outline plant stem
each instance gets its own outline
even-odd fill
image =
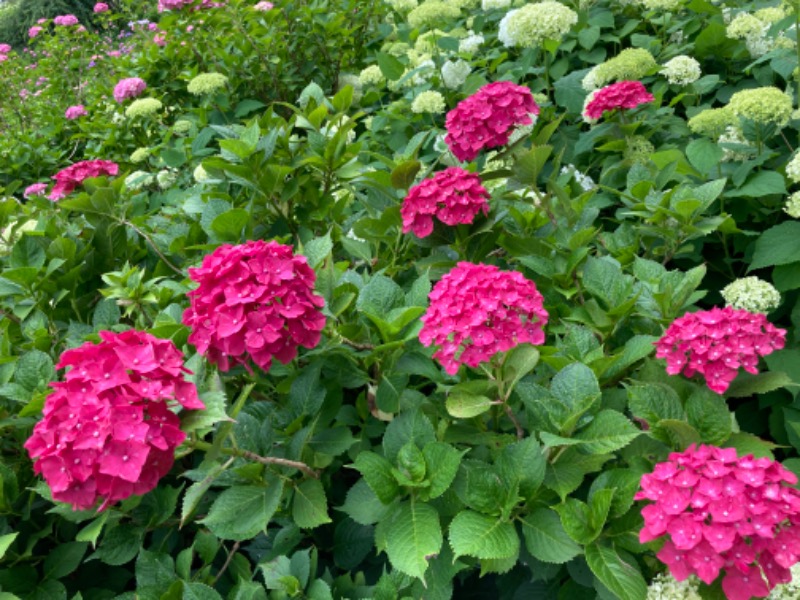
[[[267,465],[275,465],[288,468],[293,468],[301,471],[308,476],[317,479],[319,478],[319,473],[301,461],[296,461],[279,457],[264,457],[250,451],[241,449],[226,447],[222,447],[218,450],[224,454],[231,456],[247,459]],[[214,451],[214,444],[199,440],[188,443],[193,449],[204,450],[210,453]]]

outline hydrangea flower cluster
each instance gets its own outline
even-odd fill
[[[218,73],[203,73],[194,77],[188,84],[187,89],[192,95],[205,95],[212,94],[225,87],[229,79],[225,75]]]
[[[104,13],[109,11],[109,7],[107,3],[99,2],[94,5],[93,12],[97,14]]]
[[[755,313],[767,313],[777,308],[781,300],[780,293],[773,285],[754,276],[737,279],[728,285],[720,292],[726,303],[736,309],[743,309]]]
[[[410,11],[407,17],[409,25],[413,28],[428,28],[433,27],[439,23],[451,21],[460,18],[460,7],[450,2],[443,2],[436,0],[427,0]]]
[[[113,97],[118,103],[122,103],[126,99],[139,96],[147,87],[146,82],[140,78],[137,77],[121,79],[116,85],[113,91]]]
[[[473,54],[476,53],[485,40],[483,36],[475,33],[471,29],[466,36],[459,41],[459,53]]]
[[[690,130],[694,133],[708,137],[717,140],[720,136],[724,135],[728,127],[732,126],[738,121],[728,107],[708,109],[701,111],[689,119],[687,124]]]
[[[443,366],[446,372],[455,375],[462,363],[474,368],[481,363],[490,361],[495,354],[507,351],[522,343],[541,345],[545,339],[543,329],[549,317],[543,305],[543,298],[534,283],[518,272],[503,271],[492,265],[460,262],[437,283],[429,295],[430,306],[422,317],[423,327],[419,334],[420,342],[426,346],[434,344],[440,347],[433,355]]]
[[[699,593],[699,581],[696,577],[691,576],[682,581],[678,581],[668,573],[660,573],[653,578],[648,588],[647,596],[645,600],[703,600]]]
[[[679,582],[693,574],[709,585],[725,570],[722,586],[728,600],[749,600],[753,597],[765,598],[773,587],[791,581],[790,568],[800,559],[800,491],[792,487],[798,478],[782,465],[768,458],[738,457],[735,449],[692,445],[684,453],[671,453],[667,462],[657,464],[651,474],[644,475],[635,499],[653,501],[642,510],[644,524],[639,540],[644,543],[666,535],[670,536],[657,555]]]
[[[130,119],[143,118],[151,116],[159,112],[163,107],[162,102],[154,98],[142,98],[133,101],[126,109],[125,112],[126,117]]]
[[[795,153],[787,164],[785,168],[785,172],[787,177],[794,183],[800,183],[800,152],[795,152]]]
[[[158,339],[148,333],[130,330],[119,334],[107,331],[100,332],[101,343],[87,343],[63,353],[57,368],[71,367],[63,381],[52,383],[53,393],[48,396],[43,411],[43,418],[35,427],[25,446],[34,461],[34,472],[42,474],[50,487],[54,499],[72,504],[75,509],[89,509],[102,499],[100,510],[117,501],[152,490],[173,465],[175,448],[183,442],[185,435],[180,429],[179,417],[169,408],[174,401],[187,409],[204,409],[193,383],[186,381],[182,354],[171,341]]]
[[[733,94],[730,99],[728,106],[734,116],[746,118],[761,124],[773,124],[783,128],[789,121],[793,111],[793,102],[790,96],[778,88],[771,86],[742,90]]]
[[[796,219],[800,219],[800,190],[790,195],[787,199],[784,206],[783,210],[790,216]]]
[[[757,365],[759,356],[764,356],[784,347],[786,330],[777,328],[767,321],[765,315],[727,306],[721,309],[717,307],[710,310],[688,313],[675,320],[656,344],[656,357],[667,359],[667,373],[674,375],[682,373],[688,378],[697,373],[703,376],[708,387],[713,391],[720,394],[724,393],[738,373],[740,367],[753,374],[758,373]]]
[[[65,118],[69,120],[73,120],[89,114],[88,113],[83,105],[75,105],[67,108],[65,112]]]
[[[679,55],[671,59],[664,64],[660,71],[667,79],[670,84],[683,86],[691,84],[699,79],[702,73],[699,62],[692,57],[684,55]]]
[[[107,175],[114,176],[118,174],[119,167],[115,162],[104,160],[90,160],[78,162],[60,171],[52,177],[57,181],[47,198],[54,201],[64,198],[87,179]]]
[[[205,257],[200,267],[189,269],[189,277],[200,285],[189,294],[191,305],[184,314],[182,322],[193,330],[188,339],[203,354],[225,372],[238,363],[247,366],[248,358],[265,372],[269,370],[273,357],[285,364],[296,357],[298,345],[313,349],[318,343],[326,320],[320,309],[324,303],[324,299],[314,293],[315,273],[308,265],[305,257],[293,255],[291,246],[258,240],[235,246],[225,244]]]
[[[472,68],[468,62],[461,59],[454,61],[447,61],[441,66],[442,82],[446,88],[455,90],[460,88],[465,82],[472,70]]]
[[[509,11],[500,22],[498,28],[498,39],[507,47],[535,48],[540,46],[547,40],[559,41],[577,23],[578,17],[577,13],[559,2],[552,0],[545,0],[532,4],[527,4],[520,8]]]
[[[454,155],[461,161],[472,161],[481,150],[506,145],[513,127],[520,125],[529,125],[540,111],[529,88],[506,81],[501,81],[485,85],[474,94],[463,100],[445,116],[447,133],[445,140]]]
[[[411,187],[403,202],[401,213],[403,221],[403,233],[414,232],[418,237],[423,238],[431,234],[434,227],[433,217],[447,225],[471,224],[479,213],[488,214],[489,208],[487,200],[490,195],[481,184],[480,177],[459,167],[451,167],[438,173],[433,177]]]
[[[657,64],[654,57],[648,50],[641,48],[629,48],[622,51],[616,56],[592,68],[582,81],[582,87],[589,92],[596,90],[612,82],[628,80],[638,80],[657,68]]]
[[[23,193],[23,197],[27,199],[33,196],[40,196],[44,195],[48,186],[46,183],[37,183],[27,186]]]
[[[362,86],[374,86],[379,87],[384,85],[385,81],[385,77],[380,69],[379,65],[370,65],[361,71],[359,75],[359,80]]]
[[[639,81],[623,81],[618,83],[612,84],[593,92],[584,109],[584,115],[591,119],[599,119],[604,112],[619,109],[632,109],[642,104],[652,102],[654,98]]]
[[[434,90],[429,90],[422,92],[415,97],[411,105],[411,111],[418,114],[427,113],[436,114],[440,114],[444,112],[446,108],[445,100],[441,93]]]
[[[74,15],[70,14],[68,15],[61,15],[57,16],[53,19],[53,23],[57,26],[70,26],[77,25],[79,22],[78,18]]]

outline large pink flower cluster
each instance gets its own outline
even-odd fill
[[[599,119],[605,111],[611,111],[615,109],[632,109],[642,104],[651,102],[655,99],[645,88],[643,84],[637,81],[623,81],[606,86],[595,92],[585,108],[584,115],[592,119]]]
[[[113,176],[118,174],[119,168],[117,164],[111,161],[103,160],[90,160],[78,162],[60,171],[52,177],[57,181],[47,198],[54,201],[63,198],[70,193],[87,178],[92,178],[107,175]]]
[[[440,347],[434,355],[449,374],[456,374],[461,363],[474,368],[481,363],[490,361],[496,353],[507,351],[521,343],[544,344],[543,326],[547,324],[548,314],[543,306],[543,298],[533,283],[518,272],[501,271],[497,266],[460,262],[435,285],[429,296],[430,306],[421,319],[424,325],[419,334],[420,342],[427,347],[434,343]]]
[[[100,332],[101,343],[88,343],[63,353],[58,368],[70,367],[63,382],[51,383],[54,392],[48,396],[43,411],[43,418],[35,427],[25,446],[34,462],[34,471],[42,474],[50,487],[54,499],[72,504],[75,509],[89,509],[102,499],[101,510],[111,503],[152,490],[174,463],[174,450],[185,438],[178,417],[169,407],[174,400],[187,409],[204,409],[193,383],[186,381],[182,354],[171,341],[158,339],[147,333],[130,330],[119,334],[107,331]]]
[[[113,91],[113,98],[119,103],[123,102],[126,99],[139,96],[147,87],[146,82],[140,78],[137,77],[121,79],[116,85]]]
[[[403,221],[403,233],[413,232],[420,238],[430,235],[434,227],[433,216],[446,225],[471,224],[478,213],[488,214],[489,207],[487,201],[489,194],[481,184],[480,176],[458,167],[451,167],[436,174],[432,179],[428,179],[410,188],[401,208],[401,214]]]
[[[189,277],[200,285],[189,294],[192,306],[184,312],[183,323],[193,329],[188,341],[226,372],[235,364],[247,365],[248,357],[264,371],[268,371],[273,357],[285,364],[296,356],[298,346],[313,348],[318,344],[326,319],[320,310],[325,300],[314,293],[315,273],[308,265],[305,256],[294,256],[291,246],[259,240],[236,246],[224,245],[205,257],[200,267],[189,269]]]
[[[634,499],[653,501],[642,510],[644,526],[639,535],[642,543],[667,535],[668,539],[656,556],[669,567],[673,576],[680,582],[693,573],[710,585],[725,570],[722,586],[728,600],[749,600],[753,597],[766,597],[774,586],[791,580],[789,569],[800,559],[800,491],[792,487],[798,478],[779,463],[766,458],[755,459],[752,455],[737,457],[736,449],[692,445],[684,453],[671,453],[667,462],[657,464],[653,473],[642,476],[641,489]]]
[[[69,120],[73,120],[88,115],[88,113],[83,105],[75,105],[67,108],[65,112],[65,118]]]
[[[77,25],[79,22],[78,18],[74,15],[71,14],[67,15],[63,15],[57,16],[52,20],[56,26],[70,26]]]
[[[738,373],[740,367],[753,374],[758,373],[757,365],[760,356],[765,356],[784,347],[786,330],[777,328],[768,322],[765,315],[727,306],[722,309],[716,307],[710,310],[688,313],[675,320],[656,343],[656,358],[666,358],[668,374],[675,375],[681,373],[688,377],[698,373],[703,376],[709,388],[719,394],[724,393]]]
[[[529,88],[506,81],[501,81],[488,84],[479,89],[476,93],[463,100],[446,115],[446,134],[445,141],[454,155],[461,161],[472,161],[481,150],[506,145],[513,128],[518,125],[530,125],[533,121],[531,115],[538,115],[540,111]]]

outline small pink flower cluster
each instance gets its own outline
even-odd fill
[[[12,52],[12,47],[8,44],[0,43],[0,62],[4,62],[9,59],[8,53]]]
[[[540,111],[529,88],[506,81],[501,81],[488,84],[479,89],[476,93],[463,100],[445,116],[447,133],[445,141],[454,155],[461,161],[469,161],[477,157],[481,150],[506,145],[514,127],[518,125],[530,125],[533,121],[531,115],[538,115]]]
[[[66,374],[64,382],[52,382],[53,393],[48,396],[43,411],[43,418],[35,427],[25,446],[34,462],[34,471],[43,475],[51,489],[54,499],[72,504],[75,509],[89,509],[102,499],[100,510],[117,501],[152,490],[173,465],[175,448],[185,440],[178,417],[169,407],[174,400],[187,409],[204,409],[195,386],[184,378],[183,356],[171,341],[158,339],[148,333],[131,330],[119,334],[108,331],[100,332],[101,343],[87,343],[63,353],[57,368],[72,367]]]
[[[503,271],[492,265],[460,262],[436,284],[429,296],[430,306],[422,317],[423,327],[419,334],[420,342],[427,347],[433,344],[441,346],[433,356],[440,361],[448,374],[455,375],[462,363],[474,368],[481,363],[490,361],[496,353],[507,351],[523,342],[541,346],[545,338],[543,328],[547,323],[548,315],[543,306],[543,298],[533,283],[518,272]]]
[[[48,196],[50,200],[56,201],[63,198],[70,193],[87,178],[92,178],[104,175],[109,175],[114,176],[118,174],[119,168],[117,164],[111,161],[103,160],[89,160],[76,163],[60,171],[52,177],[57,181],[55,185]]]
[[[667,462],[656,464],[653,473],[642,476],[641,489],[634,499],[654,501],[642,509],[644,527],[640,533],[640,541],[644,543],[666,535],[670,536],[657,555],[679,582],[694,574],[710,585],[725,569],[722,585],[728,600],[748,600],[752,597],[766,597],[775,585],[791,581],[790,568],[800,559],[800,491],[792,487],[798,478],[779,463],[766,458],[756,459],[751,455],[738,458],[735,449],[692,445],[684,453],[671,453]]]
[[[433,216],[446,225],[471,224],[478,213],[488,214],[489,208],[487,201],[489,194],[481,184],[480,176],[458,167],[451,167],[436,174],[432,179],[428,179],[410,188],[401,208],[401,214],[403,221],[403,233],[414,232],[418,237],[423,238],[431,234],[434,227]]]
[[[73,120],[78,118],[84,116],[88,115],[88,113],[83,105],[75,105],[67,108],[65,112],[65,118],[69,120]]]
[[[158,5],[158,13],[162,12],[166,10],[179,10],[185,6],[190,6],[194,4],[196,0],[159,0]],[[225,6],[225,2],[210,0],[201,0],[199,4],[195,9],[221,7]]]
[[[119,103],[123,102],[126,99],[137,97],[147,88],[146,82],[140,78],[137,77],[121,79],[116,85],[113,91],[113,98]],[[113,55],[110,51],[108,55]]]
[[[26,187],[23,193],[23,197],[27,199],[33,196],[43,196],[49,184],[43,183],[36,183]]]
[[[273,357],[285,364],[296,357],[298,345],[313,349],[319,342],[326,318],[320,310],[325,300],[314,293],[315,273],[308,265],[305,256],[294,256],[291,246],[259,240],[236,246],[224,245],[205,257],[200,268],[189,268],[189,277],[200,285],[189,294],[191,305],[184,314],[182,322],[193,330],[188,339],[203,354],[225,372],[238,363],[247,366],[248,357],[264,371],[269,371]]]
[[[645,88],[642,83],[635,81],[622,81],[602,88],[594,92],[584,111],[584,115],[592,119],[599,119],[605,111],[611,111],[615,109],[632,109],[642,104],[651,102],[655,99]]]
[[[253,7],[256,11],[260,11],[265,12],[270,10],[274,7],[274,3],[267,1],[260,1]]]
[[[74,15],[71,14],[67,15],[61,15],[54,17],[53,21],[56,26],[70,26],[77,25],[79,22],[78,18]]]
[[[93,8],[93,12],[97,14],[104,13],[109,11],[109,7],[108,4],[101,2],[97,2]]]
[[[737,375],[740,367],[753,374],[759,373],[757,367],[759,356],[764,356],[784,347],[786,330],[777,328],[768,322],[765,315],[727,306],[722,309],[716,307],[710,310],[688,313],[675,320],[656,343],[656,358],[667,358],[667,371],[671,376],[682,372],[687,378],[697,373],[703,376],[709,388],[719,394],[724,393]]]
[[[28,32],[29,38],[35,38],[37,35],[43,31],[42,27],[38,25],[36,25],[29,28]]]

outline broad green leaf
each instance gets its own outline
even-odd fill
[[[356,304],[357,309],[369,315],[373,315],[379,317],[384,317],[395,307],[402,305],[405,295],[399,285],[385,275],[377,274],[371,277],[369,281],[360,291]]]
[[[19,534],[19,532],[11,533],[0,536],[0,561],[4,557],[6,552],[11,545]]]
[[[449,528],[449,536],[450,544],[456,557],[464,555],[471,556],[481,559],[500,559],[516,556],[519,550],[519,538],[512,522],[502,517],[493,517],[467,510],[459,513],[452,521]]]
[[[581,553],[581,547],[569,537],[564,529],[559,517],[553,510],[546,508],[538,508],[522,519],[522,529],[527,550],[539,560],[547,563],[562,564],[567,562]]]
[[[304,529],[311,529],[331,521],[327,511],[327,500],[325,490],[321,482],[316,479],[307,479],[295,488],[292,509],[292,517],[297,526]]]
[[[100,514],[97,518],[93,519],[90,523],[78,532],[75,537],[76,541],[81,542],[90,542],[94,548],[95,547],[99,536],[109,516],[109,512],[106,511]]]
[[[434,428],[427,416],[420,410],[409,410],[400,414],[388,425],[384,434],[383,443],[384,454],[388,460],[394,461],[401,448],[411,440],[419,447],[423,447],[428,443],[436,440]]]
[[[406,190],[414,183],[415,178],[421,167],[421,163],[417,160],[408,160],[396,166],[392,171],[391,178],[392,186],[397,189]]]
[[[524,497],[529,497],[536,492],[544,480],[547,462],[543,450],[534,437],[529,437],[504,447],[495,464],[500,470],[504,481],[508,482],[517,481],[519,485],[519,492]]]
[[[662,441],[674,449],[682,451],[690,445],[701,443],[701,438],[700,433],[689,424],[682,420],[668,419],[662,419],[652,431],[653,436]]]
[[[634,416],[645,421],[651,428],[656,425],[663,419],[670,419],[681,420],[686,416],[680,398],[675,390],[665,384],[653,383],[626,385],[629,409]]]
[[[289,394],[289,402],[292,414],[295,418],[306,415],[314,415],[318,412],[324,401],[327,393],[326,387],[322,384],[320,375],[322,366],[321,362],[316,362],[302,370],[299,376],[292,382]]]
[[[724,444],[723,447],[728,447],[735,448],[739,457],[748,454],[753,454],[756,458],[767,457],[774,460],[773,450],[780,446],[766,440],[761,439],[754,435],[743,432],[737,432],[732,434]]]
[[[332,251],[333,247],[333,243],[330,234],[329,230],[324,236],[315,238],[303,245],[303,255],[307,258],[309,266],[313,269],[319,267]]]
[[[393,514],[386,530],[386,549],[388,557],[394,568],[410,576],[423,579],[428,566],[428,561],[441,550],[443,539],[438,512],[432,506],[412,500],[401,505]]]
[[[459,471],[454,484],[454,489],[460,500],[470,508],[483,513],[494,515],[500,514],[502,508],[501,504],[508,491],[496,468],[482,461],[466,459],[462,461]]]
[[[465,390],[460,390],[456,389],[451,391],[447,396],[445,403],[446,409],[451,416],[458,418],[470,418],[481,415],[489,410],[495,402],[487,396],[473,394]]]
[[[98,558],[106,564],[113,566],[120,566],[130,561],[136,557],[140,549],[144,535],[144,529],[127,523],[118,525],[107,530],[102,539],[99,548],[90,558]]]
[[[212,505],[207,516],[199,522],[205,524],[219,538],[228,540],[243,541],[254,537],[260,532],[265,531],[278,506],[283,490],[283,481],[276,477],[269,477],[266,486],[257,486],[241,485],[229,488],[221,493],[216,499]]]
[[[207,475],[202,480],[192,484],[186,491],[182,502],[181,517],[181,526],[185,523],[195,510],[204,495],[211,486],[214,481],[225,469],[230,463],[225,465],[215,464],[208,469]]]
[[[571,433],[580,419],[588,412],[594,409],[598,403],[601,393],[597,378],[590,368],[581,363],[574,363],[562,369],[552,379],[550,391],[559,404],[547,407],[552,419],[562,432]]]
[[[766,372],[755,375],[747,373],[742,373],[733,381],[728,389],[725,393],[725,396],[731,398],[738,398],[749,397],[758,394],[764,394],[784,387],[796,385],[786,373],[782,372]]]
[[[704,443],[720,447],[728,438],[732,432],[732,416],[723,397],[703,387],[691,395],[686,402],[686,408],[689,424],[693,426],[700,434]]]
[[[624,561],[614,549],[596,543],[592,543],[585,547],[585,555],[587,564],[598,579],[621,600],[644,600],[647,595],[647,585],[637,566]]]
[[[151,588],[158,592],[162,592],[169,588],[176,577],[174,562],[171,556],[164,552],[154,552],[142,549],[137,558],[135,567],[137,588]]]
[[[213,588],[205,584],[197,582],[184,582],[182,600],[223,600],[221,595]]]
[[[448,444],[440,442],[430,442],[424,446],[422,451],[425,461],[430,485],[426,494],[429,499],[437,498],[443,494],[451,485],[456,477],[463,453]]]
[[[396,498],[399,492],[399,487],[392,473],[392,466],[390,462],[384,458],[372,452],[360,452],[357,457],[354,466],[362,475],[367,484],[383,504],[389,504]]]
[[[359,479],[350,489],[347,494],[344,504],[337,509],[345,513],[358,524],[365,525],[372,525],[382,520],[391,510],[391,506],[382,503],[367,483],[365,479]]]
[[[755,250],[748,271],[775,265],[782,265],[796,262],[800,253],[800,222],[795,220],[789,220],[766,230],[760,235],[755,244]]]
[[[573,438],[581,442],[580,446],[584,451],[594,454],[601,454],[613,452],[625,446],[643,432],[636,428],[624,414],[613,410],[603,410],[595,416],[594,420],[587,427],[576,434]]]
[[[199,430],[211,427],[217,423],[223,421],[231,421],[226,412],[226,397],[224,392],[220,391],[207,391],[199,395],[206,408],[199,410],[185,410],[181,412],[181,428],[186,434]]]
[[[716,143],[706,138],[692,140],[686,147],[686,155],[692,166],[704,175],[708,175],[715,166],[719,164],[724,154],[723,149]]]
[[[539,361],[539,352],[537,348],[529,344],[522,344],[517,346],[508,352],[502,366],[503,378],[506,382],[507,390],[513,389],[519,381],[523,377],[533,371]]]
[[[244,209],[234,208],[223,213],[214,218],[210,226],[211,230],[222,239],[228,241],[239,241],[242,235],[243,230],[251,218],[250,213]]]
[[[728,191],[726,197],[740,197],[761,198],[773,194],[786,195],[786,190],[784,178],[778,173],[773,171],[761,171],[754,174],[738,189]],[[751,265],[751,269],[756,268]]]
[[[559,514],[564,529],[571,538],[577,542],[584,545],[593,542],[600,534],[606,521],[614,493],[614,489],[603,489],[594,494],[588,504],[574,498],[567,498],[562,505],[556,505],[552,508]]]
[[[376,59],[379,67],[384,76],[391,81],[396,81],[402,76],[405,70],[405,67],[399,60],[392,56],[383,52],[377,52]]]
[[[17,362],[15,374],[15,381],[30,391],[44,386],[55,378],[55,369],[54,364],[50,356],[39,350],[31,350],[21,356]]]

